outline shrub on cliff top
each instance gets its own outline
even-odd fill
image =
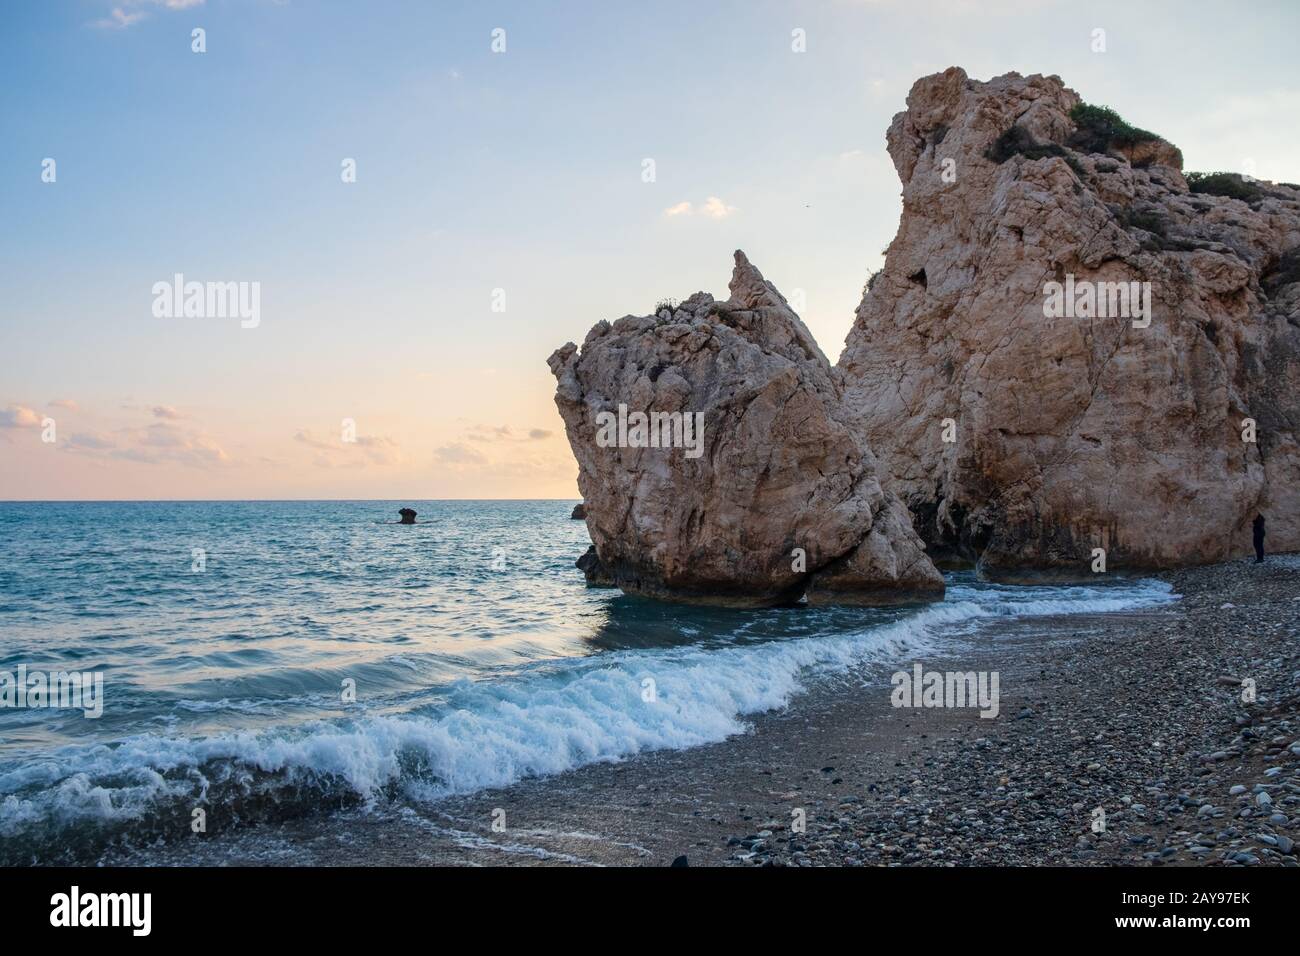
[[[1106,153],[1112,145],[1127,147],[1143,142],[1162,139],[1156,134],[1130,125],[1111,108],[1079,102],[1071,111],[1070,116],[1077,128],[1068,143],[1075,148],[1090,153]]]
[[[1227,172],[1206,173],[1202,172],[1188,172],[1185,177],[1191,192],[1196,193],[1214,195],[1238,199],[1248,203],[1261,198],[1264,194],[1261,189],[1238,174]]]

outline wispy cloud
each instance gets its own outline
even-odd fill
[[[5,409],[0,411],[0,428],[18,428],[39,427],[42,418],[29,407],[18,405],[10,405]]]
[[[495,426],[483,424],[476,424],[467,429],[465,436],[467,440],[484,443],[501,441],[506,442],[526,442],[544,440],[552,436],[553,432],[549,430],[538,428],[528,428],[518,435],[511,426],[505,425]]]
[[[74,433],[68,441],[68,445],[74,448],[96,451],[116,448],[116,443],[112,438],[101,433],[92,433],[83,432]]]
[[[664,210],[664,216],[671,218],[688,217],[698,215],[717,220],[726,218],[738,210],[717,196],[709,196],[703,203],[696,205],[689,201],[683,201],[671,206]]]
[[[98,19],[91,22],[91,26],[101,29],[112,29],[119,30],[124,29],[145,18],[146,14],[142,12],[127,13],[122,7],[114,7],[108,17]]]
[[[321,452],[312,460],[316,466],[325,468],[336,467],[362,467],[367,463],[383,466],[399,464],[402,460],[399,443],[393,439],[386,436],[358,435],[354,440],[347,442],[319,437],[308,429],[301,429],[294,436],[294,441]]]
[[[233,464],[232,459],[217,441],[198,429],[178,426],[163,421],[146,426],[121,428],[111,434],[97,431],[77,432],[61,445],[64,450],[91,457],[149,464],[175,463],[198,468],[213,468]]]
[[[487,463],[486,457],[481,453],[461,443],[452,443],[435,448],[433,456],[435,461],[443,465],[460,466],[480,466]]]
[[[153,6],[175,11],[202,5],[205,0],[125,0],[111,8],[107,16],[91,21],[89,25],[98,29],[123,30],[145,19],[148,15],[147,8]]]

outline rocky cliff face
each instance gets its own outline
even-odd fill
[[[900,499],[880,488],[874,458],[856,430],[849,428],[831,367],[786,299],[737,251],[728,301],[719,302],[703,292],[653,315],[597,323],[579,349],[569,342],[547,360],[558,381],[556,401],[579,467],[579,482],[595,552],[583,556],[584,570],[592,584],[614,583],[629,593],[676,600],[749,605],[787,603],[806,595],[811,602],[887,603],[942,595],[943,580],[926,556]]]
[[[888,148],[903,185],[903,216],[882,272],[870,281],[837,369],[857,430],[879,457],[888,487],[905,499],[935,560],[978,561],[987,575],[1011,579],[1043,573],[1088,577],[1095,548],[1105,548],[1107,569],[1157,567],[1213,561],[1249,552],[1254,514],[1265,513],[1271,550],[1300,547],[1300,187],[1228,179],[1217,188],[1244,198],[1189,191],[1177,148],[1150,134],[1116,127],[1078,110],[1079,97],[1055,77],[1009,75],[977,83],[955,68],[918,81],[888,131]]]

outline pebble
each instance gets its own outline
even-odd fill
[[[741,865],[1121,865],[1300,866],[1290,819],[1300,813],[1300,611],[1300,564],[1271,563],[1260,569],[1243,561],[1161,574],[1183,598],[1157,613],[1129,615],[1109,627],[1094,619],[1058,618],[1052,644],[1016,648],[1017,659],[1003,664],[1004,716],[967,725],[923,724],[904,741],[915,748],[860,767],[849,754],[837,759],[842,797],[798,796],[808,811],[808,832],[787,843],[771,839],[775,826],[728,842]],[[756,809],[756,819],[788,820],[789,801]],[[1243,704],[1237,674],[1255,679],[1261,698]],[[1097,807],[1105,810],[1105,830],[1092,832]],[[1129,677],[1136,669],[1147,675],[1139,687]],[[818,780],[824,795],[831,777]]]

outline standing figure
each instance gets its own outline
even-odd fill
[[[1253,522],[1253,542],[1256,555],[1256,563],[1262,563],[1264,558],[1265,519],[1262,514],[1257,514]]]

